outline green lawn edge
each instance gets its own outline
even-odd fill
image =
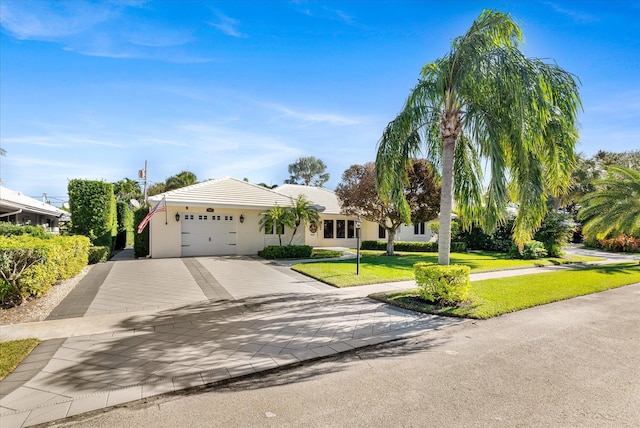
[[[485,319],[541,305],[604,291],[640,282],[640,263],[629,262],[596,266],[588,266],[564,271],[525,275],[513,277],[475,281],[471,283],[470,298],[467,304],[457,307],[440,307],[415,298],[418,289],[413,289],[388,293],[375,293],[369,296],[376,300],[409,310],[431,314],[474,319]]]
[[[356,275],[356,259],[311,262],[295,264],[290,269],[327,284],[340,288],[381,283],[406,281],[413,280],[413,264],[420,261],[437,263],[437,253],[421,253],[397,252],[399,258],[384,256],[378,251],[366,251],[362,251],[360,274]],[[533,260],[510,259],[505,254],[479,251],[477,252],[451,253],[451,262],[469,265],[474,273],[568,264],[574,264],[602,260],[601,258],[582,256],[572,256],[564,258],[548,258]],[[404,259],[409,262],[403,263]]]
[[[35,338],[30,338],[26,339],[3,342],[0,342],[0,380],[4,379],[7,375],[13,371],[31,352],[40,342],[40,340]]]

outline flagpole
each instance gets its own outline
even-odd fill
[[[166,196],[163,197],[164,202],[165,214],[165,225],[168,225],[168,217],[166,201]]]

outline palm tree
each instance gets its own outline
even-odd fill
[[[330,177],[329,173],[325,172],[327,167],[322,160],[318,159],[312,156],[298,158],[294,163],[288,165],[288,171],[290,175],[289,179],[285,180],[285,184],[297,184],[301,183],[307,186],[312,185],[318,187],[322,187],[324,183],[328,181]]]
[[[576,82],[573,76],[556,65],[524,57],[518,46],[522,39],[521,31],[510,16],[486,9],[474,22],[466,34],[455,39],[448,54],[424,66],[418,83],[410,94],[402,111],[386,128],[378,144],[376,163],[376,181],[381,196],[397,204],[407,222],[411,219],[402,190],[407,179],[406,165],[423,150],[426,158],[441,168],[442,186],[440,205],[439,264],[449,264],[452,207],[454,198],[466,229],[474,222],[489,232],[506,220],[506,201],[511,200],[519,203],[519,212],[514,224],[514,238],[520,245],[529,240],[545,215],[547,194],[558,196],[569,181],[574,160],[574,149],[578,136],[576,128],[577,111],[581,106]],[[485,189],[481,167],[482,160],[488,165],[490,176]]]
[[[275,206],[262,213],[262,216],[259,221],[259,227],[260,231],[266,230],[267,231],[275,229],[276,233],[278,235],[280,247],[282,245],[282,241],[281,236],[284,231],[284,225],[293,228],[295,224],[292,218],[290,211],[287,207],[282,207],[276,204]]]
[[[166,191],[174,190],[192,185],[197,183],[197,178],[195,174],[191,172],[187,171],[183,171],[178,174],[170,177],[166,179]]]
[[[289,213],[293,226],[293,232],[289,244],[290,246],[300,225],[311,224],[317,225],[319,221],[319,216],[317,208],[308,201],[303,195],[299,195],[296,199],[292,199],[292,206],[288,208]]]
[[[585,195],[581,200],[582,208],[579,212],[579,218],[584,221],[583,234],[588,235],[594,235],[605,238],[609,235],[625,234],[633,236],[640,236],[640,172],[632,169],[618,166],[612,166],[607,170],[607,174],[604,179],[596,181],[596,190]]]

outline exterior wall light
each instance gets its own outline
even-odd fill
[[[244,215],[242,213],[239,218],[240,222],[240,223],[244,223],[245,219]]]
[[[180,214],[178,213],[176,213],[175,215],[175,219],[178,223],[180,219]]]

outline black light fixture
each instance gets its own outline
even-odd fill
[[[243,214],[241,214],[239,218],[240,222],[240,223],[244,223],[244,221],[245,219]]]
[[[178,223],[180,219],[180,214],[178,213],[176,213],[175,215],[175,219]]]

